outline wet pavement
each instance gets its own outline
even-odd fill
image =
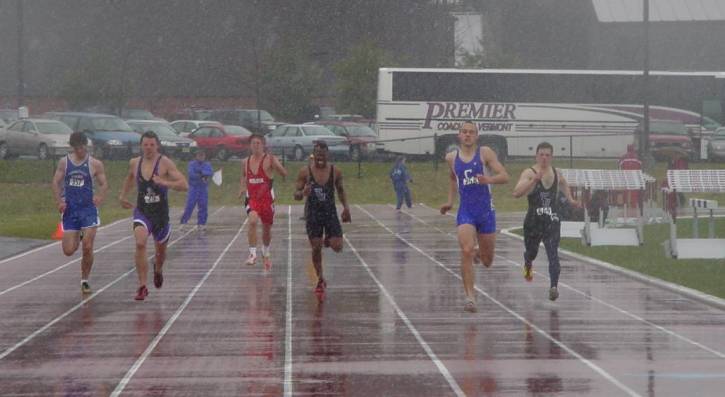
[[[545,257],[536,261],[534,282],[524,282],[519,263],[524,247],[520,241],[499,234],[495,261],[491,268],[476,267],[478,313],[464,313],[454,220],[422,205],[401,212],[382,206],[352,206],[353,224],[344,226],[347,244],[339,255],[326,248],[323,257],[328,289],[322,301],[313,293],[314,279],[300,206],[278,206],[273,232],[272,271],[242,265],[248,248],[239,208],[221,208],[211,214],[208,232],[173,233],[162,290],[151,288],[146,302],[133,301],[137,281],[133,266],[133,246],[128,219],[99,231],[91,283],[94,293],[85,297],[80,294],[78,256],[64,257],[58,247],[40,249],[4,263],[0,285],[0,395],[190,395],[238,395],[440,396],[459,395],[642,396],[721,395],[725,382],[725,312],[686,297],[562,255],[559,301],[549,302]],[[520,225],[522,214],[499,215],[498,228]]]

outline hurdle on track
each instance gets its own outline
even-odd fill
[[[689,203],[693,210],[693,238],[678,238],[676,220],[669,216],[670,230],[670,237],[663,244],[667,256],[680,259],[718,259],[725,258],[725,239],[715,239],[714,213],[718,208],[718,201],[692,198]],[[725,193],[725,170],[667,170],[668,187],[672,192],[691,193]],[[703,210],[709,212],[709,223],[708,238],[699,238],[698,210]]]

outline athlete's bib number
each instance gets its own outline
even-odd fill
[[[74,187],[83,187],[85,182],[85,180],[82,176],[78,177],[72,176],[71,177],[69,181],[69,186]]]
[[[325,201],[327,201],[327,196],[323,188],[314,188],[314,193],[317,199],[322,202]]]

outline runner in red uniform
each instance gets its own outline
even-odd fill
[[[253,135],[250,139],[250,147],[251,153],[249,157],[242,160],[242,177],[240,181],[241,188],[239,194],[240,200],[243,196],[249,225],[248,231],[249,255],[245,263],[251,266],[255,264],[257,256],[256,252],[257,246],[257,225],[261,220],[262,226],[262,240],[263,244],[262,251],[264,265],[266,270],[270,270],[272,265],[270,254],[271,231],[274,215],[274,196],[272,176],[274,172],[283,177],[287,176],[287,171],[275,156],[265,152],[265,138],[260,135]]]

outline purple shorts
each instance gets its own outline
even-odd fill
[[[138,209],[134,209],[133,224],[133,228],[139,227],[143,227],[153,236],[154,240],[158,243],[165,243],[169,239],[171,232],[171,226],[168,222],[164,225],[155,225],[142,213]]]

